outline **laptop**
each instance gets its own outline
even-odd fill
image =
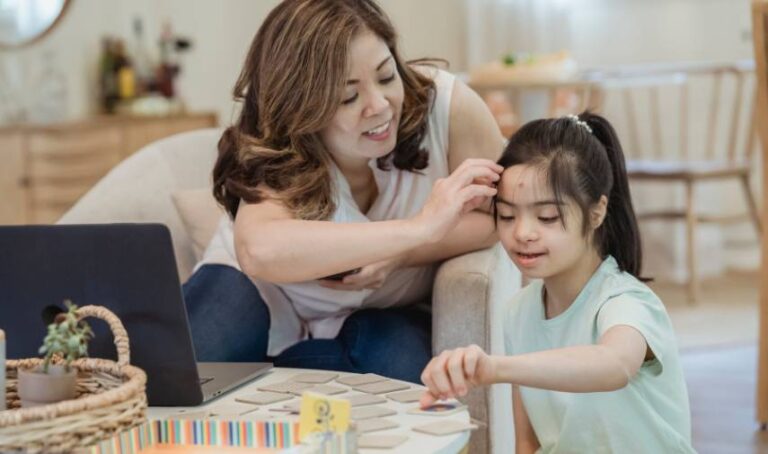
[[[147,373],[147,395],[150,406],[195,406],[218,396],[268,372],[272,363],[196,363],[186,311],[181,291],[170,233],[166,226],[159,224],[109,224],[104,225],[76,225],[0,226],[0,328],[6,332],[7,358],[39,357],[38,350],[46,333],[47,324],[65,307],[63,302],[68,299],[79,306],[101,305],[115,313],[125,326],[130,340],[131,363]],[[112,335],[106,323],[90,317],[88,321],[95,335],[89,344],[89,357],[117,359]]]

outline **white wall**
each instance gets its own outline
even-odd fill
[[[751,58],[750,15],[750,0],[465,0],[468,49],[467,61],[471,67],[497,58],[509,51],[538,52],[570,51],[583,68],[600,65],[689,60],[726,60],[738,58]]]
[[[115,5],[95,0],[75,0],[72,4],[62,22],[46,37],[40,42],[18,50],[0,49],[0,88],[13,92],[19,100],[27,100],[32,96],[39,79],[43,56],[47,50],[55,51],[57,64],[67,79],[69,105],[67,110],[71,116],[82,115],[89,110],[90,99],[95,98],[96,61],[100,47],[100,36],[116,28],[116,17],[112,14]]]
[[[728,60],[752,57],[750,6],[750,0],[572,0],[570,12],[570,48],[577,59],[584,66],[636,63],[659,61],[701,60]]]
[[[463,0],[378,0],[389,14],[398,31],[406,58],[411,59],[425,57],[443,58],[449,61],[451,71],[464,71],[467,67],[466,42],[466,20]]]
[[[83,117],[96,111],[97,91],[96,76],[101,37],[108,34],[131,38],[133,17],[138,16],[144,20],[146,37],[153,49],[163,21],[169,17],[175,31],[192,39],[195,47],[183,57],[183,72],[179,79],[179,90],[191,110],[216,110],[221,122],[228,122],[232,115],[231,91],[252,38],[265,16],[279,0],[74,0],[67,14],[51,34],[41,42],[20,50],[0,50],[0,84],[11,87],[20,96],[33,91],[42,56],[47,49],[56,52],[59,65],[68,79],[69,117]],[[381,0],[381,4],[390,15],[401,36],[401,42],[406,58],[441,57],[449,60],[454,68],[463,69],[465,65],[464,22],[460,0]]]

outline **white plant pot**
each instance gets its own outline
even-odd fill
[[[72,399],[76,396],[76,383],[77,373],[74,368],[70,368],[68,373],[62,365],[50,365],[48,369],[48,373],[44,373],[41,366],[34,369],[25,370],[21,368],[18,372],[18,392],[22,407],[31,407],[49,404],[65,400]]]

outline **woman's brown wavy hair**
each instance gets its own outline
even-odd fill
[[[234,125],[226,129],[218,144],[218,158],[213,171],[213,192],[216,199],[234,219],[240,202],[257,203],[265,199],[262,189],[269,188],[298,219],[326,220],[335,210],[329,166],[331,158],[320,139],[319,132],[330,122],[341,102],[346,81],[348,48],[352,38],[364,30],[370,30],[385,42],[394,58],[397,70],[403,82],[405,94],[396,147],[393,152],[377,161],[379,168],[388,170],[392,164],[398,169],[418,171],[428,166],[428,153],[420,147],[433,97],[434,82],[404,63],[397,50],[395,29],[382,9],[373,0],[285,0],[271,11],[255,36],[234,89],[235,100],[242,103],[242,109]]]

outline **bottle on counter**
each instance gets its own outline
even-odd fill
[[[105,36],[102,40],[102,48],[99,65],[100,104],[103,112],[108,113],[112,113],[116,110],[116,105],[119,99],[117,84],[117,78],[115,72],[115,58],[114,39]]]
[[[133,23],[133,39],[131,47],[131,51],[133,59],[133,64],[137,85],[137,93],[140,95],[153,92],[157,90],[155,72],[155,66],[149,50],[145,41],[143,20],[139,17],[135,17]]]
[[[115,58],[114,69],[117,79],[117,89],[118,95],[121,100],[133,99],[136,95],[136,78],[132,61],[126,52],[123,41],[118,39],[115,44]]]
[[[178,71],[178,65],[175,59],[174,50],[174,44],[175,38],[169,21],[165,21],[162,26],[159,44],[160,48],[160,59],[157,76],[158,90],[161,94],[167,98],[171,98],[175,97],[174,80]]]

